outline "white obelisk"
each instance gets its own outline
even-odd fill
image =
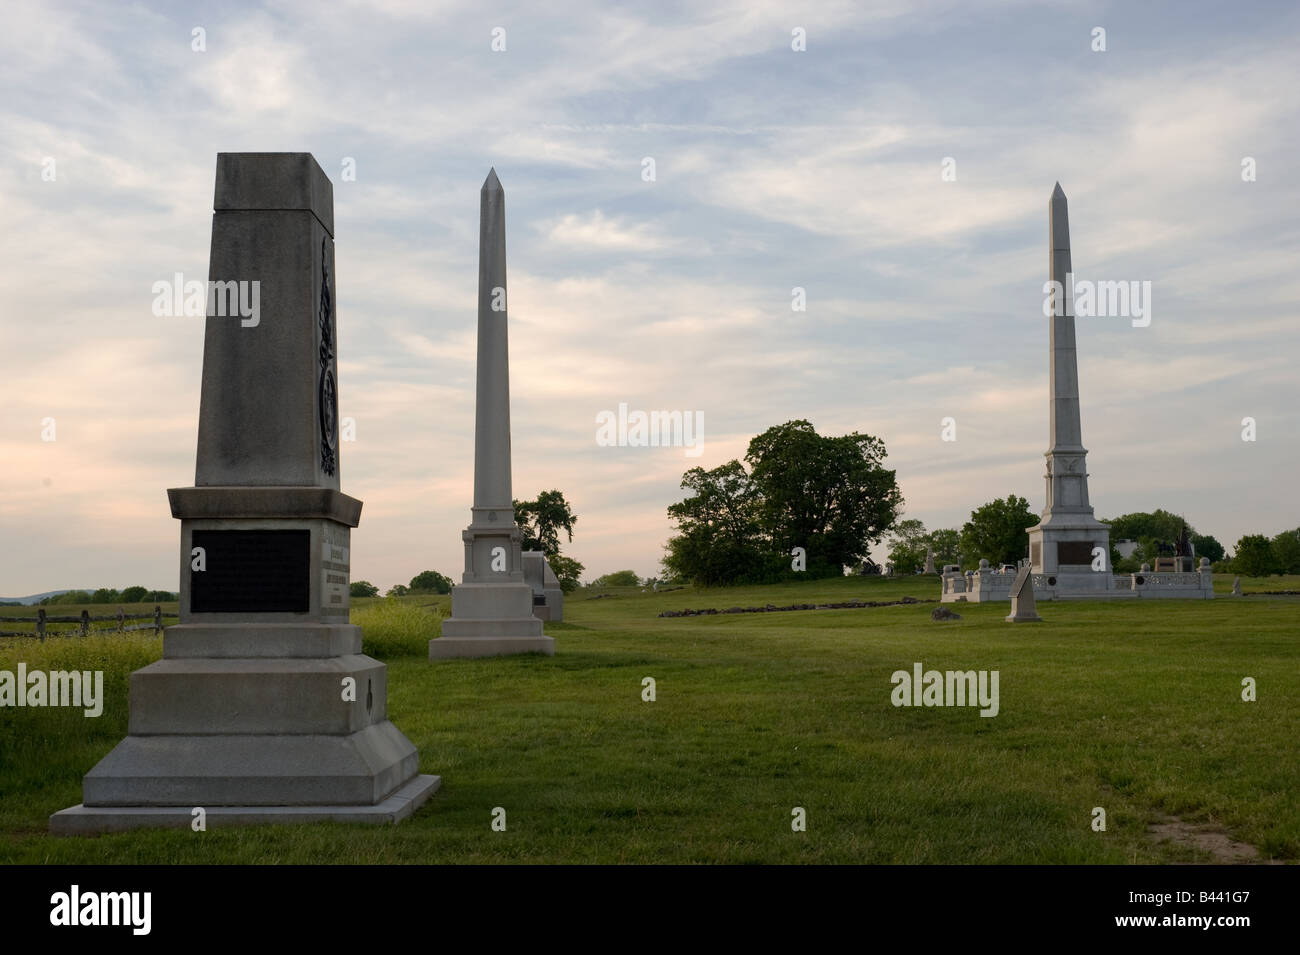
[[[1055,283],[1050,322],[1050,371],[1049,448],[1046,454],[1046,502],[1039,525],[1029,528],[1030,558],[1033,573],[1070,578],[1058,582],[1064,592],[1077,593],[1113,590],[1113,577],[1109,563],[1109,526],[1096,520],[1089,499],[1086,464],[1086,449],[1082,446],[1073,295],[1073,280],[1066,195],[1057,182],[1049,202],[1049,279]],[[1102,570],[1096,570],[1097,548],[1101,548]]]
[[[442,636],[430,642],[430,658],[473,657],[525,653],[554,654],[554,640],[542,633],[542,622],[533,613],[533,592],[523,575],[521,532],[515,523],[512,498],[504,192],[493,168],[481,189],[481,201],[474,491],[471,524],[461,535],[465,545],[465,570],[461,584],[452,588],[452,615],[442,623]]]

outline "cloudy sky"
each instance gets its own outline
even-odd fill
[[[618,569],[655,572],[684,469],[738,458],[755,432],[797,417],[832,435],[857,430],[884,439],[911,516],[931,527],[958,526],[979,503],[1016,492],[1041,509],[1047,428],[1047,323],[1042,314],[1049,194],[1058,179],[1068,196],[1077,277],[1152,282],[1150,326],[1115,317],[1078,319],[1083,430],[1098,517],[1164,506],[1225,541],[1300,525],[1296,497],[1300,316],[1300,58],[1295,57],[1300,11],[1293,3],[812,2],[808,3],[354,3],[107,4],[6,0],[0,72],[0,595],[93,586],[177,587],[179,525],[170,515],[164,489],[193,484],[203,320],[153,316],[151,284],[174,275],[206,279],[216,153],[224,151],[310,151],[335,183],[340,412],[356,421],[356,441],[342,445],[343,489],[366,503],[353,543],[352,575],[387,587],[429,567],[458,577],[471,496],[478,190],[492,165],[507,196],[515,497],[559,487],[580,516],[569,551],[594,575]],[[595,416],[619,406],[703,412],[705,450],[598,446]],[[957,441],[941,441],[943,418],[956,419]],[[806,289],[807,311],[792,311],[792,288]],[[1256,419],[1257,441],[1241,440],[1246,416]]]

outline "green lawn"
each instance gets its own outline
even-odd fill
[[[545,627],[556,640],[557,655],[430,663],[424,653],[449,598],[356,601],[354,620],[366,628],[367,651],[389,663],[389,716],[420,749],[422,772],[442,775],[443,788],[415,817],[395,827],[328,825],[54,838],[45,833],[49,813],[80,801],[80,777],[126,733],[126,675],[161,655],[161,640],[150,635],[0,641],[0,669],[104,669],[107,704],[98,720],[60,709],[0,709],[0,862],[302,863],[367,862],[658,862],[1155,863],[1209,858],[1147,837],[1146,826],[1160,814],[1220,826],[1270,859],[1300,859],[1300,605],[1295,598],[1258,596],[1201,601],[1040,604],[1043,625],[1005,625],[1008,605],[952,605],[964,619],[940,624],[929,619],[936,602],[880,608],[658,618],[667,609],[938,597],[937,578],[841,579],[768,587],[643,593],[634,588],[571,596],[565,622]],[[895,708],[890,674],[920,661],[927,669],[1000,671],[1000,714],[982,719],[975,708]],[[1242,580],[1246,591],[1300,589],[1300,579]],[[806,808],[807,832],[791,832],[791,808]],[[1241,680],[1257,680],[1258,702],[1241,701]],[[506,809],[507,831],[491,831],[492,808]],[[1107,810],[1107,832],[1091,831],[1095,806]],[[656,679],[657,701],[642,702],[642,678]],[[1215,581],[1226,594],[1231,576]]]

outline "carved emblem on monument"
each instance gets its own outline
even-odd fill
[[[321,251],[322,277],[318,323],[320,344],[319,349],[320,376],[319,387],[319,412],[321,435],[321,468],[326,475],[334,475],[336,468],[337,401],[335,380],[332,367],[334,358],[332,303],[329,284],[328,257],[328,238],[323,238]]]

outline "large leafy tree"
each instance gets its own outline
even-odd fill
[[[891,532],[888,540],[889,550],[889,560],[893,567],[895,573],[910,574],[923,567],[926,553],[926,543],[929,536],[922,522],[917,519],[907,519],[897,522]]]
[[[942,570],[943,565],[952,564],[961,565],[962,559],[961,534],[959,530],[950,528],[935,530],[928,535],[927,542],[934,550],[934,562],[937,569]]]
[[[559,581],[563,592],[569,593],[577,589],[580,584],[580,577],[584,569],[584,565],[573,559],[557,553],[546,557],[547,562]]]
[[[1212,563],[1216,563],[1224,559],[1225,549],[1223,545],[1211,535],[1204,535],[1188,532],[1197,558],[1208,558]]]
[[[667,542],[663,565],[668,574],[688,579],[705,586],[744,581],[763,581],[771,575],[773,561],[763,545],[759,521],[759,498],[757,488],[742,464],[735,459],[710,470],[695,466],[683,475],[681,487],[694,493],[682,501],[668,507],[668,515],[676,522],[678,533]]]
[[[774,580],[791,572],[791,552],[796,546],[804,549],[808,575],[839,575],[845,565],[857,564],[892,525],[903,502],[893,473],[879,464],[886,454],[883,441],[857,433],[836,437],[819,436],[808,421],[796,420],[769,429],[751,440],[745,458],[749,468],[736,459],[709,471],[696,467],[683,474],[681,486],[694,494],[667,509],[679,532],[667,542],[663,568],[670,574],[706,585]]]
[[[440,594],[447,594],[451,592],[452,582],[449,578],[436,571],[426,570],[413,577],[409,585],[409,592],[430,592]]]
[[[540,550],[549,556],[560,553],[560,531],[566,532],[568,542],[572,541],[573,527],[577,520],[563,494],[558,490],[542,491],[534,501],[513,501],[515,521],[523,533],[523,550]]]
[[[1276,559],[1270,539],[1262,534],[1244,535],[1237,543],[1232,560],[1234,571],[1249,576],[1267,576],[1276,572]]]
[[[995,566],[1002,563],[1015,563],[1028,554],[1028,528],[1038,523],[1039,517],[1031,511],[1026,498],[1010,495],[1005,499],[998,499],[983,505],[972,512],[970,520],[964,524],[961,536],[963,552],[973,559],[987,558]]]
[[[751,440],[746,456],[754,483],[760,491],[760,517],[775,552],[788,555],[794,546],[806,548],[808,570],[837,576],[845,565],[855,565],[868,555],[869,549],[894,523],[903,503],[894,472],[880,466],[887,452],[881,439],[855,432],[842,436],[820,436],[807,420],[795,420],[769,429]]]
[[[1206,556],[1212,561],[1223,559],[1223,546],[1212,537],[1197,534],[1194,527],[1181,516],[1158,508],[1152,512],[1135,512],[1103,520],[1111,526],[1112,560],[1113,564],[1118,553],[1114,546],[1120,540],[1134,540],[1140,545],[1131,558],[1133,562],[1153,562],[1157,556],[1176,554],[1178,542],[1185,527],[1197,557]]]
[[[1271,540],[1271,547],[1274,558],[1274,565],[1277,573],[1286,574],[1300,574],[1300,529],[1292,529],[1278,534]]]
[[[577,519],[561,490],[542,491],[534,501],[513,501],[516,525],[522,530],[522,551],[542,551],[546,556],[546,561],[561,583],[561,589],[567,593],[577,589],[584,566],[575,559],[560,555],[560,533],[564,532],[568,542],[572,542],[574,525]]]

